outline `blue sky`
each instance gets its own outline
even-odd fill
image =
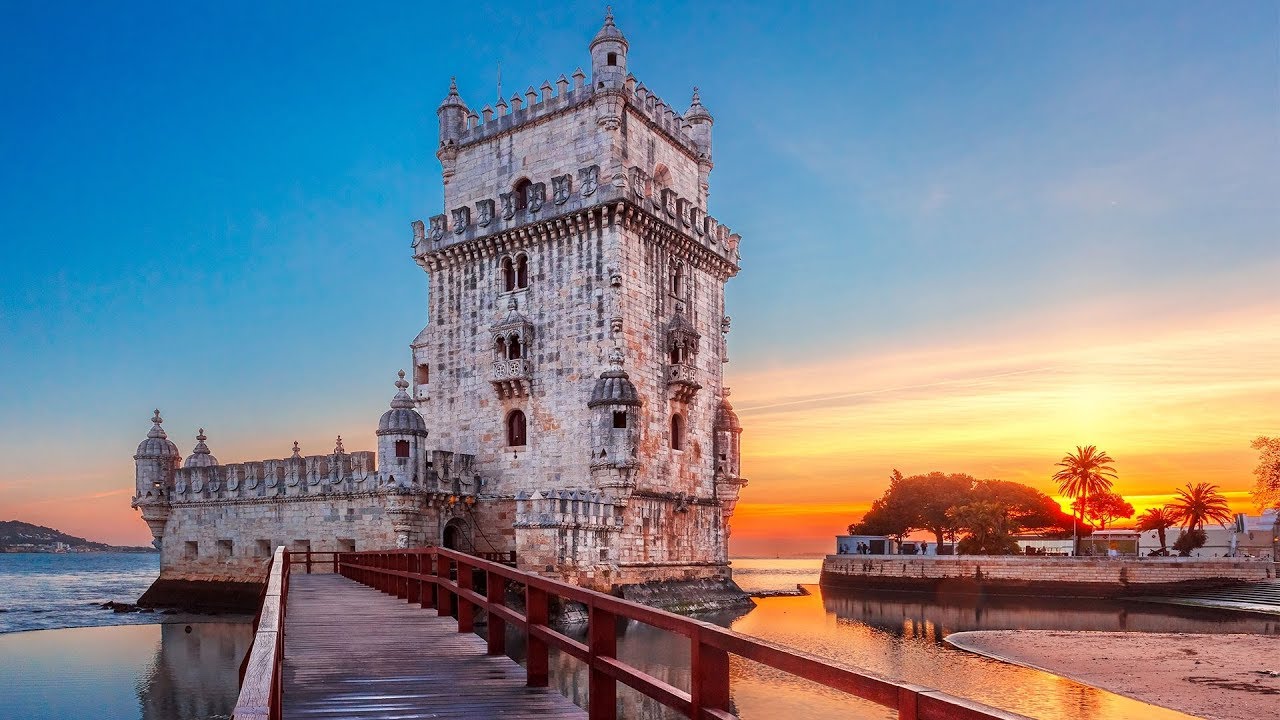
[[[158,405],[184,452],[200,424],[225,460],[284,454],[293,438],[319,453],[341,432],[352,449],[372,445],[371,427],[425,317],[425,276],[408,258],[409,222],[442,211],[434,111],[454,74],[465,99],[476,108],[493,99],[496,64],[501,61],[506,95],[583,66],[604,6],[594,3],[373,3],[63,4],[6,2],[0,27],[0,230],[6,257],[0,279],[0,418],[0,506],[108,493],[131,484],[131,451]],[[1078,344],[1094,333],[1121,334],[1215,311],[1273,315],[1280,254],[1280,12],[1277,3],[617,3],[613,11],[631,44],[629,69],[672,104],[683,108],[695,84],[716,119],[711,212],[743,235],[743,273],[730,283],[732,371],[755,378],[809,364],[1028,335]]]

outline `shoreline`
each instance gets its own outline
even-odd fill
[[[1022,630],[956,632],[943,639],[951,647],[1004,663],[1030,668],[1143,702],[1210,720],[1242,720],[1267,716],[1274,711],[1276,698],[1280,696],[1280,660],[1275,659],[1280,637],[1257,634],[1211,634]]]
[[[253,614],[221,614],[217,615],[207,614],[179,613],[171,615],[164,615],[143,621],[127,622],[107,622],[96,624],[79,624],[7,630],[0,629],[0,636],[47,631],[112,627],[125,627],[151,625],[223,623],[241,624],[239,623],[251,624],[254,618]],[[104,613],[112,613],[109,609]]]

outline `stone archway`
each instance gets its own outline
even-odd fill
[[[455,518],[447,521],[442,534],[442,546],[449,549],[471,552],[473,545],[470,537],[468,524],[462,518]]]

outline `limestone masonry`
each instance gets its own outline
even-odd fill
[[[340,438],[331,454],[278,459],[222,465],[209,451],[203,429],[185,462],[163,429],[159,410],[135,457],[137,494],[133,499],[163,552],[161,581],[259,582],[273,549],[356,550],[438,544],[481,553],[515,551],[519,567],[614,592],[643,583],[690,582],[734,594],[727,558],[728,525],[743,484],[739,466],[740,425],[722,383],[729,320],[723,286],[738,270],[740,237],[707,214],[713,119],[694,90],[690,107],[681,115],[627,72],[628,43],[609,15],[590,46],[590,79],[581,69],[476,111],[464,102],[454,82],[438,110],[445,211],[412,224],[412,258],[429,276],[426,325],[411,342],[412,374],[401,373],[390,408],[377,423],[377,452],[346,452]]]

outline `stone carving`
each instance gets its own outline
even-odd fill
[[[446,230],[446,216],[442,214],[429,217],[430,226],[426,236],[435,243],[443,238]]]
[[[240,483],[237,477],[234,476],[227,480],[227,489],[230,491],[234,491],[240,488]]]
[[[486,227],[494,220],[495,204],[492,199],[486,199],[477,202],[478,225],[482,227]]]
[[[507,192],[505,193],[500,193],[501,212],[503,220],[511,220],[514,216],[515,203],[514,200],[515,192]]]
[[[623,318],[620,316],[613,316],[610,320],[610,324],[611,332],[616,333],[622,332],[623,326]]]
[[[463,207],[452,210],[452,214],[455,234],[460,234],[464,232],[470,224],[470,207]]]
[[[553,199],[554,203],[558,205],[564,204],[569,198],[571,191],[571,175],[566,174],[559,176],[552,177]]]
[[[676,195],[674,191],[664,188],[661,193],[661,204],[663,209],[668,217],[673,218],[676,216],[676,207],[675,203]]]
[[[684,227],[688,227],[691,225],[690,214],[690,202],[683,198],[676,198],[676,213]]]
[[[528,208],[530,212],[539,212],[545,203],[546,199],[546,183],[534,183],[528,187]]]
[[[186,482],[178,481],[175,486],[175,492],[179,494],[185,493],[187,489]]]
[[[634,197],[642,200],[647,198],[647,184],[648,180],[645,171],[641,168],[637,166],[630,168],[630,176],[629,180]]]
[[[424,223],[420,220],[415,220],[411,223],[413,234],[413,240],[412,247],[416,249],[424,240],[426,235]]]
[[[598,189],[600,168],[597,164],[592,166],[580,169],[578,172],[581,196],[587,197],[593,194]]]
[[[200,492],[204,489],[204,484],[202,480],[198,478],[192,480],[191,484],[191,488],[192,492]]]

